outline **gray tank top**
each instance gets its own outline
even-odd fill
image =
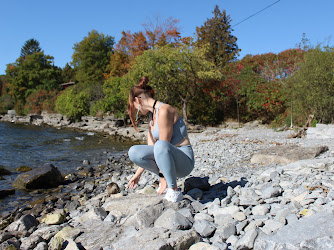
[[[181,116],[179,116],[179,119],[173,125],[173,132],[172,137],[170,141],[171,144],[176,145],[182,141],[187,135],[187,129],[185,124]],[[158,119],[159,109],[162,104],[163,104],[161,101],[157,108],[157,110],[155,124],[154,130],[152,130],[152,134],[155,139],[159,140],[159,129],[157,121]],[[153,121],[151,119],[151,126],[153,125]]]

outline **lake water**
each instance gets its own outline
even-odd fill
[[[18,167],[23,165],[35,168],[41,166],[46,163],[50,163],[57,167],[62,173],[66,174],[75,171],[78,166],[82,166],[83,159],[89,161],[103,164],[105,158],[113,154],[117,154],[125,152],[134,143],[128,142],[119,142],[107,137],[88,132],[80,132],[71,130],[34,126],[13,124],[0,122],[0,164],[13,171]],[[4,176],[5,180],[0,180],[0,188],[8,187],[12,179],[16,177],[15,174],[10,176]]]

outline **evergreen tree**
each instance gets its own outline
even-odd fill
[[[75,73],[76,73],[74,69],[67,63],[63,69],[62,70],[62,79],[64,83],[66,82],[75,81]]]
[[[225,63],[235,60],[240,50],[237,45],[237,38],[231,34],[233,30],[230,25],[231,19],[229,15],[226,15],[226,11],[221,12],[217,4],[213,12],[214,16],[206,21],[201,27],[196,27],[197,39],[197,44],[199,47],[208,45],[207,50],[206,57],[211,61],[218,67],[223,67],[227,64]]]
[[[41,52],[40,44],[37,40],[33,39],[28,39],[30,40],[27,40],[21,49],[21,53],[20,56],[24,58],[26,55],[30,55],[39,52]]]

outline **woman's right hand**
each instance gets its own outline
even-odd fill
[[[135,174],[130,180],[127,186],[127,188],[133,189],[134,188],[138,187],[138,183],[140,179],[141,175],[137,175]]]

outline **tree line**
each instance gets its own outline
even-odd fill
[[[22,47],[20,57],[14,62],[7,65],[6,74],[0,77],[0,112],[4,113],[14,108],[18,114],[38,113],[44,110],[61,113],[72,119],[78,120],[85,115],[96,115],[99,111],[121,117],[125,115],[129,90],[144,75],[149,77],[150,83],[156,90],[156,98],[177,107],[187,123],[215,125],[231,118],[243,122],[256,120],[277,125],[302,125],[310,114],[314,114],[314,122],[332,123],[334,118],[334,59],[334,47],[321,45],[311,46],[305,36],[299,46],[277,53],[269,53],[258,55],[248,55],[237,61],[240,50],[237,44],[237,39],[233,34],[230,16],[216,6],[211,17],[206,20],[202,26],[196,28],[196,37],[183,37],[178,26],[178,20],[172,18],[150,21],[143,25],[143,29],[137,32],[123,31],[121,39],[116,43],[113,37],[93,30],[73,47],[72,61],[63,68],[54,65],[53,57],[44,53],[36,39],[30,39]],[[75,85],[62,90],[60,83],[74,81]]]

